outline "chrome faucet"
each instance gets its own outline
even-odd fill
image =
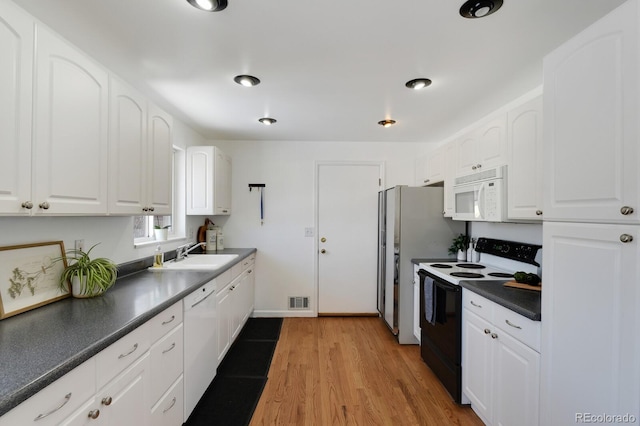
[[[189,243],[180,246],[176,248],[176,255],[175,262],[180,261],[187,257],[190,252],[201,246],[206,246],[206,242],[201,242],[196,244],[192,245]]]

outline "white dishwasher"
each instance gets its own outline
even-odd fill
[[[217,338],[216,334],[217,326],[216,300],[214,296],[216,289],[216,281],[212,280],[187,296],[183,299],[184,309],[184,419],[185,423],[199,400],[215,377],[217,366]]]

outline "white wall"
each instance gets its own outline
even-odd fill
[[[314,227],[315,190],[314,175],[315,161],[326,160],[385,161],[386,187],[402,184],[412,185],[414,181],[414,160],[420,144],[410,143],[370,143],[243,141],[209,141],[232,157],[232,214],[227,217],[212,217],[213,222],[224,227],[225,247],[254,247],[258,248],[256,282],[256,316],[309,315],[311,312],[287,311],[287,296],[309,296],[314,298],[314,238],[304,237],[305,227]],[[265,222],[261,227],[259,217],[259,193],[248,189],[248,183],[265,183]],[[188,227],[196,227],[204,224],[204,217],[198,216],[188,218]]]
[[[93,250],[92,255],[111,258],[116,264],[145,257],[152,255],[155,248],[154,244],[140,248],[133,248],[133,217],[101,217],[0,217],[0,246],[7,246],[31,243],[53,241],[63,241],[66,249],[73,249],[75,239],[84,239],[86,249],[97,243],[101,243]],[[174,121],[173,132],[173,141],[175,146],[184,147],[205,142],[202,137],[179,121]],[[185,242],[180,240],[163,244],[164,250],[171,250]]]

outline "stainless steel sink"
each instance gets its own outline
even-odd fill
[[[176,262],[175,260],[165,262],[162,268],[155,268],[159,270],[216,270],[232,261],[238,257],[238,254],[192,254],[181,260]]]

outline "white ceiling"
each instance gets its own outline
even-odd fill
[[[241,140],[344,141],[439,141],[542,83],[542,59],[546,53],[623,2],[619,0],[505,0],[500,11],[482,19],[468,20],[457,14],[463,0],[336,0],[320,1],[298,0],[230,0],[224,12],[201,12],[182,0],[13,0],[208,139]],[[250,89],[233,83],[234,75],[255,74],[263,83]],[[416,77],[429,77],[434,83],[423,91],[405,89],[405,82]],[[279,121],[268,128],[256,120],[267,115]],[[390,117],[398,122],[392,128],[383,128],[376,123]]]

